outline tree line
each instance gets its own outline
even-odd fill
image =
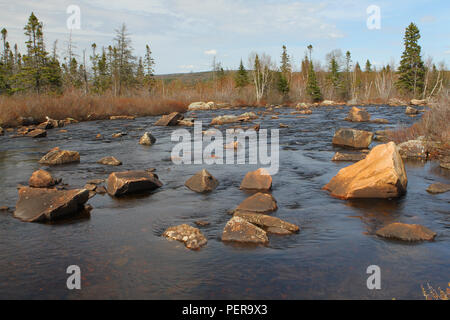
[[[145,92],[150,95],[165,97],[171,91],[195,91],[202,96],[209,94],[208,99],[225,99],[240,98],[244,100],[289,102],[301,99],[317,102],[326,99],[345,101],[367,101],[375,97],[383,101],[395,96],[427,98],[437,95],[443,90],[448,90],[449,77],[443,64],[438,67],[429,60],[423,61],[419,44],[420,32],[413,22],[406,28],[404,36],[404,50],[397,69],[392,62],[377,70],[368,59],[362,68],[358,62],[354,63],[350,51],[334,50],[326,55],[326,63],[323,67],[320,62],[313,58],[313,46],[309,45],[299,66],[301,71],[294,71],[295,63],[288,53],[287,47],[283,44],[278,66],[269,55],[262,53],[250,53],[246,68],[242,59],[237,70],[224,70],[221,64],[214,59],[210,79],[188,85],[175,80],[157,79],[154,74],[155,62],[149,45],[146,45],[145,57],[136,57],[125,23],[115,31],[115,36],[111,45],[99,49],[94,42],[89,53],[83,50],[81,57],[77,55],[70,35],[64,58],[60,59],[57,53],[57,42],[55,41],[50,52],[45,48],[43,24],[32,12],[24,29],[26,37],[26,52],[21,55],[16,44],[11,48],[6,28],[1,29],[2,51],[0,57],[0,95],[12,95],[32,93],[44,94],[60,94],[73,89],[81,90],[85,95],[110,93],[114,96],[121,96],[134,91]],[[194,94],[185,94],[191,96],[199,96]]]

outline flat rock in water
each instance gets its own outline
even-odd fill
[[[332,161],[358,161],[363,160],[366,156],[366,154],[360,153],[348,153],[336,152],[332,159]]]
[[[210,124],[211,125],[221,125],[230,123],[241,122],[245,122],[253,120],[258,118],[258,116],[253,112],[247,112],[238,116],[232,115],[227,115],[219,116],[215,118],[213,118]]]
[[[112,116],[111,115],[110,120],[135,120],[136,117],[134,116],[122,115],[118,115],[120,116]]]
[[[39,162],[39,163],[43,164],[52,165],[57,165],[76,162],[80,162],[80,157],[79,153],[75,151],[61,150],[58,148],[54,148],[48,153],[44,156],[43,156]]]
[[[356,107],[352,107],[347,116],[347,118],[345,118],[345,120],[353,122],[366,122],[370,121],[370,115],[365,109],[361,109]]]
[[[173,112],[168,115],[164,115],[153,125],[160,126],[176,126],[178,123],[178,121],[183,119],[184,117],[181,113],[177,112]]]
[[[436,233],[425,227],[420,225],[414,224],[392,223],[376,231],[376,235],[381,237],[401,240],[406,241],[430,241],[434,239],[436,235]]]
[[[151,133],[147,132],[146,131],[140,139],[139,144],[143,145],[147,145],[148,146],[153,145],[156,141],[156,139]]]
[[[111,173],[107,180],[107,191],[110,195],[115,196],[121,196],[123,195],[153,190],[161,187],[162,183],[159,181],[157,176],[147,171],[126,171],[124,172],[115,172]]]
[[[0,129],[0,136],[4,135],[4,130],[1,126]]]
[[[297,225],[284,221],[281,219],[263,214],[253,213],[242,213],[238,212],[234,214],[234,217],[238,217],[242,218],[247,221],[264,229],[269,232],[268,228],[272,228],[273,231],[278,230],[277,234],[284,233],[294,233],[299,231],[299,227]],[[283,229],[285,231],[279,231]]]
[[[262,229],[247,221],[241,217],[235,216],[228,221],[223,231],[222,236],[222,241],[227,242],[252,243],[250,244],[267,244],[269,241],[266,232]]]
[[[26,134],[27,137],[38,138],[46,137],[47,135],[47,131],[42,129],[34,129]]]
[[[113,166],[117,166],[122,165],[122,162],[115,158],[116,157],[111,156],[107,156],[97,161],[98,164],[108,165]]]
[[[427,189],[426,191],[430,193],[436,194],[440,193],[444,193],[450,191],[450,184],[446,184],[438,182],[438,183],[431,184]]]
[[[56,219],[70,216],[79,212],[87,201],[89,197],[89,191],[84,189],[64,190],[37,188],[23,187],[19,189],[19,198],[16,205],[16,209],[13,216],[25,222],[39,222],[55,220]]]
[[[366,198],[393,198],[401,196],[406,192],[407,182],[407,177],[402,158],[401,157],[394,142],[390,142],[386,144],[378,145],[372,149],[365,159],[342,169],[338,173],[328,184],[324,186],[324,189],[330,191],[331,195],[343,199]]]
[[[372,140],[374,134],[371,132],[360,130],[348,128],[341,128],[335,133],[332,141],[333,145],[337,145],[341,146],[354,148],[356,149],[367,148],[371,144]]]
[[[247,173],[241,183],[240,189],[251,190],[256,190],[267,191],[272,188],[272,178],[268,171],[262,167],[258,169]]]
[[[190,178],[185,182],[185,186],[189,188],[190,190],[201,193],[211,192],[212,191],[218,186],[219,182],[205,169],[203,169]]]
[[[50,173],[44,170],[40,169],[40,170],[35,171],[32,175],[29,180],[29,185],[30,187],[41,188],[47,188],[55,185],[56,184],[56,180],[52,177]]]
[[[277,203],[275,199],[271,194],[258,192],[242,201],[239,205],[234,211],[235,213],[239,212],[240,213],[253,213],[266,214],[277,210]]]
[[[184,243],[187,248],[190,249],[195,250],[199,249],[207,243],[207,239],[198,228],[193,227],[186,224],[170,227],[163,233],[163,236],[169,239],[176,240]]]

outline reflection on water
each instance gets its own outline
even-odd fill
[[[420,284],[428,283],[443,287],[449,282],[450,244],[450,193],[431,195],[425,191],[429,184],[440,181],[448,183],[450,175],[435,162],[420,163],[407,161],[408,193],[401,199],[344,201],[330,197],[322,188],[346,163],[331,162],[332,155],[340,149],[331,145],[332,133],[341,126],[374,131],[394,127],[399,123],[409,125],[414,120],[405,115],[402,107],[367,107],[373,118],[387,118],[391,124],[351,123],[343,121],[348,109],[324,108],[315,109],[307,118],[296,118],[291,109],[277,109],[279,120],[266,115],[255,121],[263,128],[279,128],[280,121],[290,127],[280,129],[280,171],[273,178],[273,194],[280,208],[272,215],[300,225],[300,233],[287,236],[270,236],[270,245],[263,247],[246,247],[223,244],[220,239],[223,228],[230,217],[227,213],[249,195],[238,188],[247,171],[257,169],[256,165],[212,165],[207,168],[221,183],[211,194],[197,194],[184,187],[184,181],[203,167],[199,165],[176,166],[169,160],[173,144],[170,140],[171,127],[153,127],[156,117],[140,118],[134,121],[94,121],[67,126],[68,133],[50,130],[46,139],[36,139],[0,137],[0,205],[14,207],[17,199],[16,184],[26,184],[31,173],[41,166],[36,162],[50,149],[56,146],[81,152],[81,163],[54,167],[43,167],[72,187],[81,187],[92,179],[105,179],[112,171],[154,168],[164,186],[150,194],[114,199],[106,195],[97,195],[89,201],[93,208],[91,212],[68,220],[47,224],[22,223],[3,211],[0,216],[0,298],[54,299],[58,298],[77,299],[83,298],[106,299],[145,298],[242,299],[260,298],[269,299],[361,298],[365,299],[422,298]],[[409,244],[381,239],[375,236],[375,230],[394,221],[423,224],[439,234],[434,242]],[[207,220],[210,225],[200,228],[208,239],[207,246],[196,252],[185,249],[182,243],[164,240],[161,235],[167,227],[183,223],[193,225],[196,220]],[[74,264],[79,265],[82,273],[82,290],[74,292],[66,289],[66,267]],[[379,265],[382,273],[382,290],[371,291],[366,288],[366,268],[373,264]],[[202,120],[205,130],[213,115],[238,114],[246,111],[236,110],[196,111],[197,120]],[[140,146],[137,142],[144,131],[151,131],[158,141],[151,147]],[[97,164],[98,159],[111,155],[122,161],[122,167],[110,167]],[[115,140],[111,135],[119,131],[129,134]],[[95,139],[98,133],[102,133],[103,139]]]

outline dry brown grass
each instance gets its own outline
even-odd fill
[[[434,141],[433,147],[440,150],[431,150],[431,152],[444,153],[448,153],[450,149],[450,98],[447,96],[443,96],[436,101],[430,104],[431,108],[424,114],[420,120],[409,127],[403,127],[387,132],[387,136],[396,143],[400,143],[406,141],[418,138],[420,136],[424,136],[427,141]]]
[[[423,285],[421,285],[422,293],[424,296],[426,300],[449,300],[450,298],[450,283],[448,283],[448,286],[445,291],[438,287],[437,290],[432,287],[429,283],[427,283],[427,287],[425,289]]]
[[[189,101],[182,99],[163,99],[139,95],[127,97],[116,97],[109,95],[98,96],[90,95],[85,96],[76,91],[73,91],[60,96],[38,95],[16,96],[10,97],[0,96],[0,125],[6,126],[14,126],[18,125],[18,117],[31,117],[37,121],[44,121],[46,116],[55,119],[64,119],[69,117],[80,121],[102,119],[108,118],[112,115],[123,115],[144,116],[166,114],[175,111],[182,112],[186,111]]]

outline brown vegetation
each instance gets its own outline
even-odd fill
[[[166,114],[174,111],[185,112],[189,103],[186,99],[169,99],[150,97],[142,95],[125,96],[119,97],[108,95],[83,95],[76,91],[72,91],[59,96],[45,95],[18,95],[10,97],[4,96],[0,96],[0,125],[5,126],[17,126],[19,117],[30,117],[39,122],[44,121],[46,116],[55,119],[64,119],[69,117],[81,121],[102,119],[106,119],[114,115],[122,115],[145,116]]]

